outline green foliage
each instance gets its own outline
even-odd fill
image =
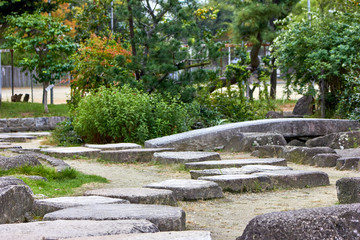
[[[39,117],[62,116],[68,116],[69,112],[68,105],[64,104],[49,105],[49,111],[48,113],[44,113],[42,104],[38,103],[15,102],[3,102],[1,103],[0,114],[0,118],[18,118],[35,117]]]
[[[49,197],[55,197],[72,195],[74,193],[74,189],[83,185],[83,184],[93,182],[106,183],[108,182],[105,178],[94,175],[87,175],[80,172],[74,169],[66,169],[59,172],[52,168],[46,167],[41,165],[39,166],[23,166],[15,169],[5,170],[0,170],[0,176],[6,176],[13,175],[20,178],[27,184],[28,184],[34,193],[35,194],[43,194]],[[24,175],[30,176],[35,175],[44,177],[48,179],[48,181],[31,180],[31,179],[25,177],[21,177]]]
[[[360,27],[359,15],[356,13],[348,13],[334,12],[324,16],[314,17],[311,22],[307,21],[295,22],[289,25],[287,31],[282,32],[275,41],[274,48],[275,52],[274,54],[277,59],[276,63],[283,72],[287,73],[287,84],[296,91],[302,94],[310,94],[315,95],[318,91],[312,87],[312,83],[320,84],[321,79],[325,81],[326,88],[329,93],[327,97],[329,105],[334,109],[341,98],[346,91],[352,92],[353,88],[349,90],[347,84],[354,85],[347,77],[352,78],[359,73]],[[349,75],[350,71],[354,73]]]
[[[70,146],[79,145],[83,143],[83,142],[80,136],[78,136],[74,130],[72,119],[70,118],[58,124],[53,132],[52,131],[51,137],[51,141],[59,146]]]
[[[96,93],[95,91],[81,100],[74,116],[74,127],[76,132],[87,142],[96,142],[100,143],[113,142],[135,142],[142,143],[148,139],[176,133],[188,130],[192,124],[192,119],[187,116],[187,111],[184,105],[176,99],[169,97],[167,101],[155,94],[150,95],[129,87],[127,84],[119,89],[114,87],[108,88],[100,88]]]

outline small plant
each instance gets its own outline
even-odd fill
[[[83,143],[83,141],[80,136],[75,133],[72,121],[72,119],[70,118],[58,124],[54,131],[52,133],[50,141],[52,143],[54,143],[60,146],[75,146],[79,145]]]

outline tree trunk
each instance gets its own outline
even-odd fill
[[[129,13],[128,21],[129,23],[130,41],[131,45],[132,53],[132,55],[135,59],[137,55],[137,53],[135,41],[134,26],[133,13],[131,4],[131,0],[127,0],[127,6]],[[135,70],[135,75],[137,80],[140,80],[140,74],[138,70]]]
[[[325,118],[326,116],[326,111],[325,94],[326,94],[325,87],[325,81],[323,78],[320,82],[320,86],[321,102],[321,118]]]
[[[259,58],[258,57],[260,49],[261,49],[262,39],[261,33],[259,32],[257,36],[257,38],[258,42],[252,46],[251,53],[250,51],[251,64],[252,72],[257,70],[257,69],[260,64]]]
[[[272,72],[270,76],[270,95],[271,99],[276,99],[276,94],[277,78],[277,69],[275,65],[274,66],[275,60],[275,58],[272,58],[271,62],[272,66]]]
[[[48,109],[47,98],[47,93],[46,89],[49,85],[49,82],[43,82],[43,98],[44,112],[47,113],[48,113]]]

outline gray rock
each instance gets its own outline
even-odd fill
[[[23,147],[16,145],[11,145],[0,143],[0,149],[20,149]]]
[[[156,225],[160,231],[181,231],[185,230],[185,212],[180,208],[162,205],[153,205],[131,204],[99,204],[95,206],[85,206],[69,208],[46,214],[43,220],[99,220],[112,220],[131,219],[136,220],[143,219],[148,220]]]
[[[333,153],[331,154],[318,154],[313,157],[312,162],[314,162],[316,166],[321,167],[335,167],[337,163],[337,159],[341,157],[340,155]]]
[[[12,142],[26,142],[28,140],[36,139],[36,137],[35,136],[23,135],[16,135],[9,133],[7,134],[0,134],[0,139],[1,141]]]
[[[262,176],[258,176],[250,174],[244,175],[228,175],[208,176],[198,178],[201,180],[212,181],[217,183],[224,191],[237,192],[256,192],[263,191],[269,189],[273,189],[272,183],[270,178]]]
[[[0,177],[0,188],[11,185],[23,185],[27,186],[25,182],[22,180],[14,177],[8,176],[4,177]]]
[[[340,205],[341,204],[360,203],[360,178],[358,177],[345,177],[347,178],[342,178],[336,181],[336,185],[337,195]]]
[[[351,148],[349,149],[335,149],[336,153],[342,157],[355,157],[360,156],[360,148]]]
[[[294,139],[292,140],[286,145],[291,146],[306,146],[305,142],[301,141],[297,139]]]
[[[55,148],[50,148],[42,149],[41,152],[44,153],[57,157],[76,157],[81,156],[91,158],[97,158],[99,155],[100,150],[96,149],[87,148],[83,147],[57,147]]]
[[[360,143],[360,131],[351,131],[347,132],[343,132],[333,133],[323,136],[308,140],[305,144],[310,147],[323,146],[330,147],[334,149],[342,149],[355,148],[359,147]]]
[[[85,147],[89,148],[93,148],[103,150],[117,150],[132,149],[136,149],[141,148],[141,145],[140,145],[133,143],[114,143],[112,144],[85,144]]]
[[[192,162],[204,161],[213,160],[220,160],[220,154],[215,152],[192,152],[188,151],[190,152],[160,152],[154,153],[152,160],[163,164],[183,163]]]
[[[32,180],[39,181],[46,181],[47,183],[48,179],[47,178],[40,176],[33,175],[31,176],[23,176],[25,177]]]
[[[54,128],[58,125],[57,124],[69,118],[65,117],[57,116],[52,116],[54,117],[49,117],[48,120],[48,122],[50,129],[56,129]]]
[[[173,191],[177,200],[193,200],[206,199],[219,198],[223,197],[222,190],[216,183],[210,181],[206,181],[186,179],[173,179],[169,180],[166,180],[162,182],[155,183],[149,184],[143,187],[150,188],[161,189],[165,189]]]
[[[33,156],[23,154],[25,155],[20,155],[12,157],[5,157],[1,156],[0,159],[0,168],[4,170],[8,170],[13,168],[17,168],[23,166],[29,165],[30,166],[34,166],[41,165],[41,164],[38,159]]]
[[[152,233],[130,234],[115,235],[96,237],[73,238],[67,240],[146,240],[200,240],[212,240],[210,232],[204,231],[181,231],[179,232],[164,232]]]
[[[307,164],[314,165],[313,159],[312,159],[315,155],[323,153],[337,153],[332,149],[328,147],[316,147],[312,148],[304,147],[294,147],[294,148],[284,153],[284,156],[287,161],[302,164]]]
[[[314,98],[313,96],[302,96],[297,102],[294,108],[292,113],[295,115],[311,115],[313,114],[315,109]]]
[[[18,236],[38,236],[42,238],[34,238],[36,239],[59,239],[79,237],[102,236],[108,235],[142,233],[148,233],[157,232],[160,230],[152,223],[145,220],[105,220],[101,221],[81,220],[58,220],[56,221],[35,222],[14,224],[6,224],[0,225],[0,236],[5,234],[7,235],[11,234],[14,238],[8,238],[11,239],[28,239],[27,237],[21,238],[15,238]]]
[[[130,149],[124,150],[102,151],[100,155],[103,160],[114,162],[150,162],[152,159],[154,153],[159,152],[169,151],[173,151],[175,149],[169,148],[150,148],[146,149]]]
[[[176,205],[176,199],[174,194],[172,191],[163,189],[138,188],[113,188],[111,189],[99,189],[86,191],[83,195],[90,196],[101,196],[115,198],[125,199],[131,202],[131,203],[142,204],[169,205],[174,206]]]
[[[282,166],[286,166],[287,164],[286,160],[281,158],[269,158],[265,159],[242,159],[232,160],[210,161],[198,162],[190,163],[186,163],[185,165],[187,169],[199,170],[204,169],[218,169],[225,168],[238,167],[242,167],[246,165],[271,165]]]
[[[302,171],[284,170],[282,171],[271,171],[259,173],[252,174],[252,175],[265,176],[271,179],[272,185],[277,188],[299,188],[312,187],[325,186],[330,184],[328,174],[324,172],[318,171]]]
[[[360,217],[360,204],[354,204],[350,205],[341,205],[332,207],[297,210],[293,211],[275,212],[261,215],[256,217],[250,221],[244,231],[242,236],[237,238],[237,240],[254,240],[252,239],[265,240],[289,239],[293,240],[314,239],[324,240],[339,239],[360,239],[360,224],[358,220]]]
[[[34,199],[33,198],[31,190],[27,186],[17,185],[10,185],[0,188],[0,224],[11,223],[25,221],[28,214],[32,209]]]
[[[39,159],[44,160],[52,166],[56,168],[57,171],[61,171],[65,169],[70,168],[70,166],[62,160],[51,156],[39,153],[31,152],[30,153],[26,153],[32,155]]]
[[[341,157],[343,158],[338,158],[337,161],[336,165],[336,169],[341,170],[357,170],[358,168],[358,162],[359,164],[360,157]]]
[[[269,157],[272,158],[276,157],[279,158],[283,157],[284,152],[288,151],[287,150],[284,146],[276,145],[268,145],[264,146],[261,146],[255,147],[255,151],[252,152],[251,156],[253,156],[263,158]]]
[[[189,151],[198,150],[209,150],[225,148],[233,137],[237,137],[246,132],[263,132],[261,133],[271,132],[281,134],[286,138],[298,138],[303,136],[312,137],[322,136],[330,133],[348,131],[348,129],[356,129],[360,126],[359,122],[355,121],[328,119],[320,119],[295,118],[291,119],[270,119],[233,123],[195,130],[159,138],[149,140],[145,142],[145,148],[164,147],[169,147],[174,148],[177,150],[185,150]]]
[[[40,118],[35,118],[35,127],[39,129],[46,130],[50,129],[49,128],[49,119],[45,117],[38,117]]]
[[[253,151],[255,147],[267,145],[286,145],[287,143],[283,136],[281,134],[273,133],[244,133],[244,136],[240,141],[239,145],[237,149],[233,149],[236,151],[244,152],[248,152]]]
[[[44,240],[43,236],[34,234],[15,234],[7,233],[1,234],[0,232],[0,239],[5,240],[23,239],[30,240]]]
[[[192,179],[196,179],[203,176],[226,175],[237,175],[250,174],[259,172],[270,171],[288,170],[292,170],[290,167],[284,166],[260,165],[247,165],[240,168],[231,168],[213,169],[195,170],[191,170],[190,173]]]
[[[282,113],[273,111],[268,111],[266,115],[266,118],[269,119],[280,118],[284,118],[284,115]]]
[[[97,196],[77,196],[75,197],[65,197],[51,198],[39,200],[35,200],[33,208],[33,212],[38,216],[43,216],[48,213],[67,208],[80,206],[100,204],[127,204],[131,202],[121,199],[116,199],[107,197]]]

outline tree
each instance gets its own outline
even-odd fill
[[[15,51],[28,53],[27,57],[19,61],[19,65],[31,72],[35,70],[36,74],[32,76],[36,81],[43,84],[43,95],[44,111],[48,113],[47,100],[47,93],[46,88],[65,73],[72,69],[72,62],[67,58],[76,50],[77,46],[69,37],[65,35],[71,29],[67,26],[54,20],[50,17],[38,13],[32,15],[28,14],[24,14],[20,16],[9,16],[7,19],[9,26],[6,35],[6,47],[12,47]]]
[[[359,57],[360,45],[360,20],[358,13],[350,13],[334,12],[321,16],[313,16],[311,22],[307,20],[291,23],[286,31],[282,32],[274,41],[274,54],[277,60],[276,64],[286,76],[288,85],[293,87],[298,93],[315,95],[320,91],[313,88],[313,83],[319,85],[321,96],[329,109],[335,110],[340,99],[345,92],[347,84],[350,80],[348,74],[357,75],[360,73]],[[324,105],[322,108],[324,117],[325,110]]]
[[[245,41],[251,43],[252,47],[250,55],[251,59],[250,67],[253,74],[257,73],[260,64],[259,53],[262,43],[268,42],[271,43],[278,33],[274,23],[275,20],[283,19],[291,12],[292,8],[299,0],[265,0],[267,1],[259,0],[251,0],[240,2],[236,1],[238,10],[236,14],[233,27],[235,38],[239,41]],[[270,95],[275,99],[276,91],[276,68],[273,64],[273,68],[271,76],[271,91]],[[272,63],[274,63],[274,59],[272,59]]]

